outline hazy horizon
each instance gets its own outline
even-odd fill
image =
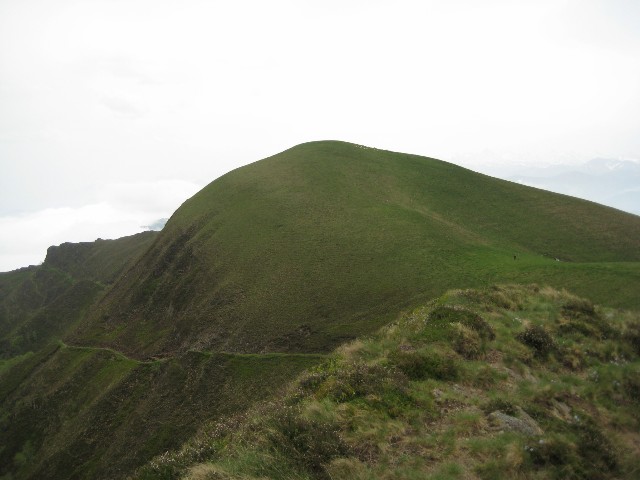
[[[497,176],[502,166],[580,165],[596,158],[638,161],[640,150],[640,5],[621,0],[510,2],[505,0],[473,1],[326,2],[319,4],[280,0],[268,3],[247,1],[224,5],[198,0],[180,2],[141,0],[4,0],[0,7],[0,272],[42,261],[49,244],[125,236],[169,215],[189,196],[224,173],[309,140],[335,139],[433,157]],[[633,206],[636,197],[632,187],[625,201]]]

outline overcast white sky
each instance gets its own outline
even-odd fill
[[[586,161],[595,157],[640,159],[640,2],[633,0],[431,1],[331,0],[319,1],[77,0],[0,0],[0,271],[43,261],[46,246],[63,242],[112,238],[140,231],[140,226],[170,215],[180,203],[215,178],[232,169],[309,140],[335,139],[430,156],[477,167],[487,162],[557,163]]]

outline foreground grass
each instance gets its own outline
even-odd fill
[[[281,400],[260,404],[247,413],[208,425],[180,450],[159,456],[135,474],[137,479],[312,479],[418,479],[497,478],[582,479],[637,478],[640,472],[640,318],[638,314],[596,307],[588,301],[551,288],[505,286],[482,290],[455,290],[403,317],[371,338],[357,340],[342,347],[326,362],[303,375]]]

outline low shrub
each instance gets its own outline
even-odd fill
[[[538,325],[533,325],[528,327],[522,332],[517,335],[517,339],[534,350],[537,356],[541,357],[545,357],[551,352],[556,349],[556,345],[550,333],[542,327]]]

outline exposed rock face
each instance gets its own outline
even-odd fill
[[[489,414],[488,418],[490,422],[496,430],[516,432],[532,436],[542,435],[544,433],[535,420],[529,416],[526,412],[519,407],[517,407],[517,413],[518,417],[511,416],[499,411],[495,411]]]

